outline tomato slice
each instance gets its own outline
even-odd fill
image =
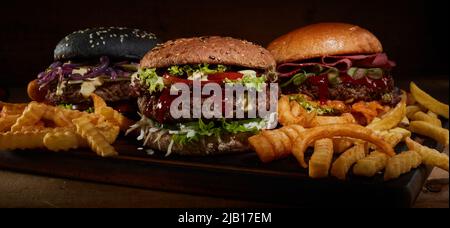
[[[168,74],[165,74],[163,77],[164,80],[166,84],[171,84],[182,83],[190,85],[194,84],[192,80],[177,78],[179,77],[172,76]]]
[[[212,81],[221,81],[221,82],[225,80],[226,79],[232,80],[236,80],[241,79],[244,75],[240,73],[236,72],[222,72],[224,73],[220,73],[212,74],[208,75],[208,79]]]

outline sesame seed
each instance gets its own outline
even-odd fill
[[[106,45],[106,43],[107,42],[103,41],[103,45]]]

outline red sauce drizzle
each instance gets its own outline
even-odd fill
[[[166,115],[170,115],[170,107],[172,103],[178,96],[176,95],[170,95],[170,89],[167,89],[167,88],[163,90],[158,100],[159,100],[157,105],[155,105],[155,117],[158,122],[163,123],[164,123],[165,117]]]
[[[326,75],[321,75],[319,76],[310,77],[308,80],[308,81],[311,85],[316,86],[319,88],[319,99],[321,103],[321,104],[325,104],[329,97],[329,83],[328,76]]]

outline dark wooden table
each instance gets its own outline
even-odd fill
[[[52,178],[30,174],[26,174],[0,170],[0,207],[47,207],[51,208],[80,207],[158,207],[166,208],[181,207],[193,207],[197,208],[212,207],[226,208],[233,207],[283,207],[283,205],[278,205],[256,202],[202,196],[140,189],[86,182],[57,178]],[[444,184],[439,186],[438,192],[433,192],[437,189],[429,189],[425,188],[416,203],[415,207],[422,208],[438,207],[443,208],[449,208],[449,199],[448,184]],[[448,103],[448,94],[449,80],[433,81],[424,80],[419,82],[425,89],[433,91],[433,95]],[[436,169],[429,179],[448,180],[448,173],[438,169]],[[10,93],[18,95],[11,97],[17,101],[23,101],[23,88],[11,89]],[[403,87],[407,83],[399,83]]]

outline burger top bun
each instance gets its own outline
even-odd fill
[[[158,38],[153,34],[142,30],[120,27],[99,27],[101,28],[96,28],[81,30],[68,35],[58,43],[54,51],[54,58],[56,61],[71,60],[78,59],[76,60],[97,59],[102,56],[107,56],[114,59],[125,60],[140,60],[146,53],[160,42]]]
[[[366,54],[373,54],[383,52],[383,48],[381,43],[372,33],[367,30],[355,25],[340,23],[319,23],[300,28],[278,38],[271,43],[268,48],[278,63],[295,62],[324,56],[343,55]]]
[[[199,64],[203,63],[229,65],[268,70],[275,69],[276,63],[270,52],[260,46],[249,42],[228,37],[223,37],[213,36],[211,37],[201,37],[180,39],[167,42],[155,48],[144,56],[140,64],[142,68],[162,68],[177,65]]]

